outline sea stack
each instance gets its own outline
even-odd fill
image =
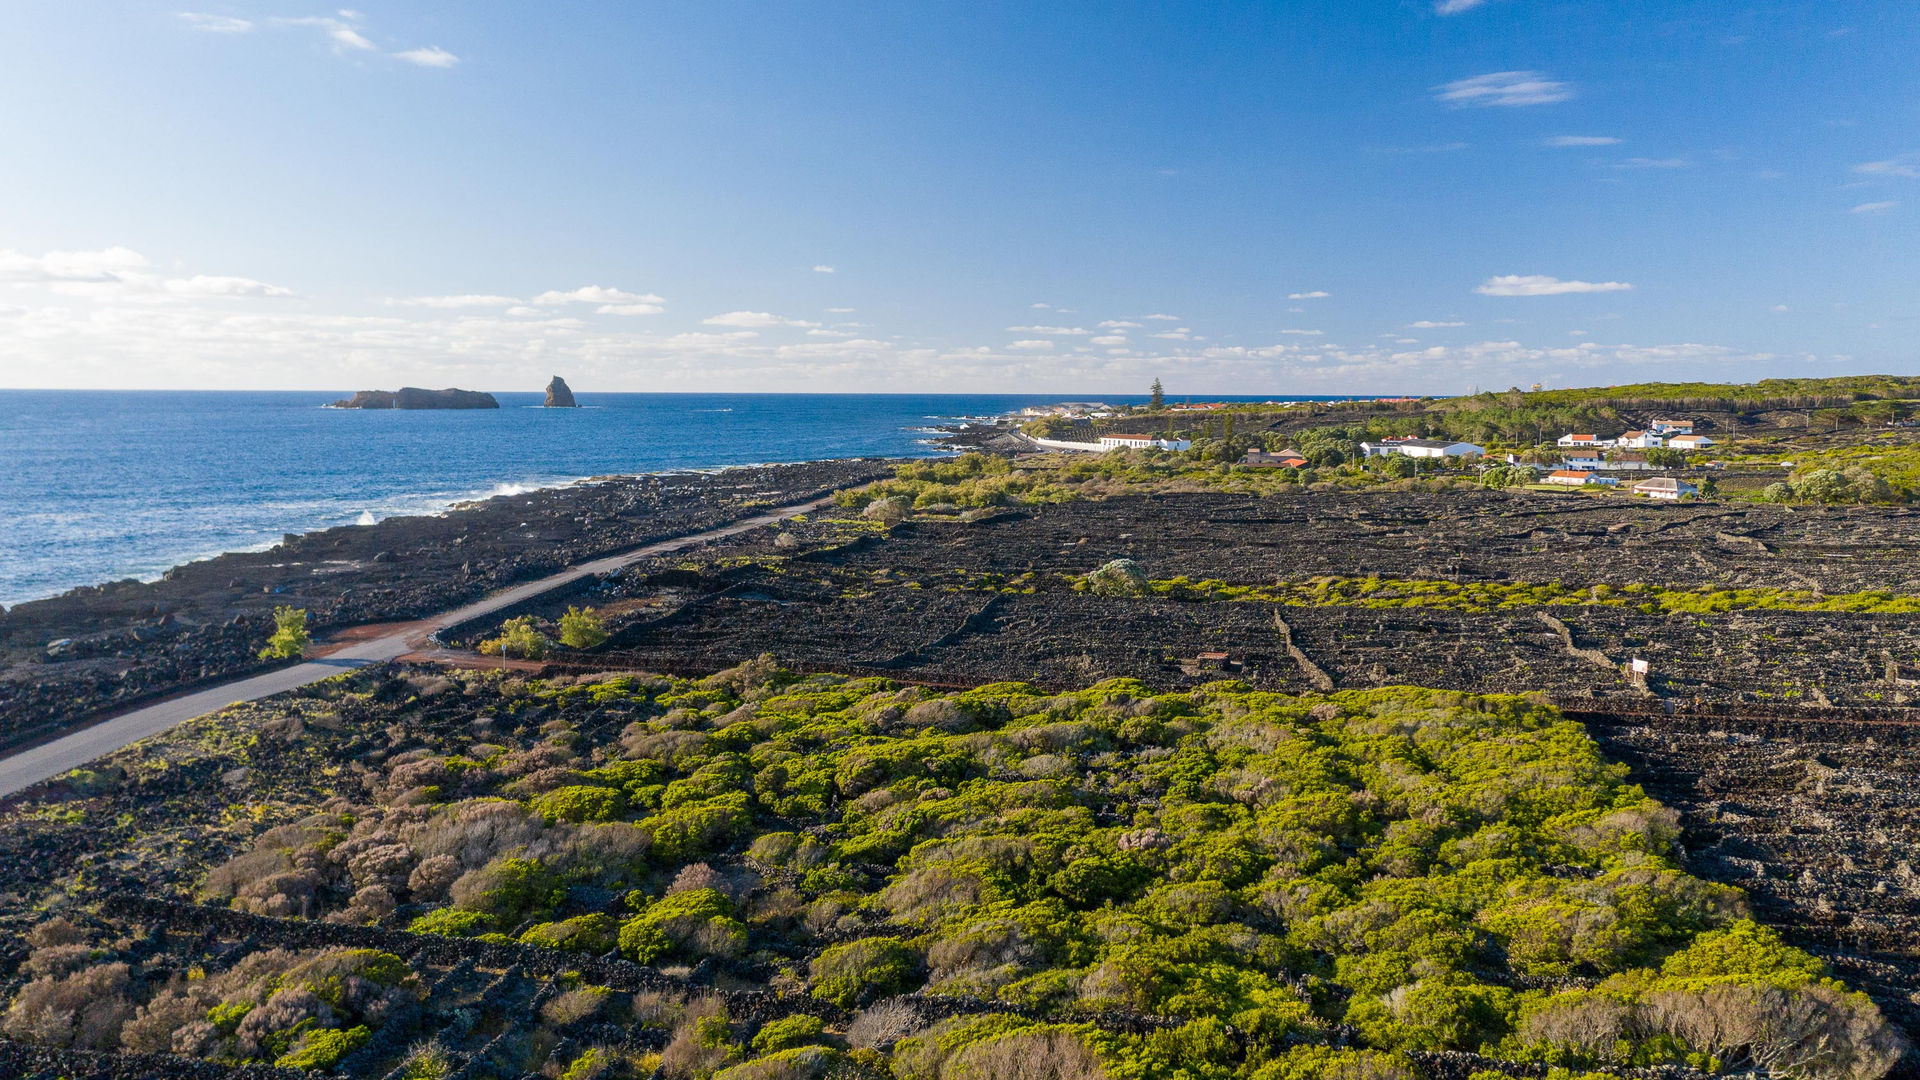
[[[551,408],[574,408],[578,407],[572,392],[562,377],[555,374],[546,388],[545,406]]]

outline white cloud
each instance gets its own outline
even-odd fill
[[[1284,329],[1279,332],[1284,335],[1303,336],[1323,336],[1325,331],[1314,329]]]
[[[1479,7],[1485,4],[1488,0],[1436,0],[1434,7],[1436,14],[1447,16],[1463,13]]]
[[[1037,334],[1055,336],[1088,336],[1092,331],[1078,327],[1065,327],[1042,325],[1012,326],[1006,328],[1008,332]]]
[[[1620,138],[1607,136],[1559,135],[1545,140],[1543,145],[1556,148],[1596,147],[1616,145],[1622,142]]]
[[[641,316],[661,314],[665,309],[660,304],[644,303],[622,303],[601,305],[595,309],[595,314],[622,316]]]
[[[416,66],[445,69],[454,67],[459,61],[459,56],[437,46],[430,46],[397,52],[392,55],[396,58]]]
[[[1858,204],[1850,208],[1849,212],[1855,214],[1874,214],[1889,211],[1897,207],[1899,203],[1893,200],[1885,200]]]
[[[289,298],[296,294],[290,289],[239,276],[201,275],[171,278],[150,272],[148,260],[142,254],[121,246],[91,251],[51,251],[36,257],[9,250],[0,251],[0,280],[22,286],[41,285],[58,295],[106,300],[116,299],[149,302],[183,299]]]
[[[1314,290],[1316,291],[1289,293],[1288,299],[1293,300],[1299,300],[1327,298],[1332,294],[1322,290]]]
[[[1629,283],[1613,281],[1596,283],[1578,280],[1563,280],[1544,275],[1504,275],[1490,278],[1475,289],[1477,293],[1490,296],[1518,297],[1626,291],[1633,287]]]
[[[296,294],[290,289],[242,277],[197,275],[189,278],[165,280],[161,286],[171,295],[189,298],[249,297],[274,298],[288,298]]]
[[[826,309],[827,313],[838,314],[850,314],[855,312],[856,308],[846,307],[835,307]]]
[[[393,301],[402,305],[441,309],[453,309],[471,307],[511,306],[521,303],[517,298],[487,294],[458,294],[460,295],[419,296]]]
[[[517,305],[506,309],[505,315],[521,317],[544,316],[551,314],[540,308],[524,305]]]
[[[1151,336],[1158,339],[1175,340],[1189,340],[1191,335],[1185,330],[1170,331],[1152,334]]]
[[[1050,304],[1042,302],[1036,302],[1029,305],[1029,308],[1033,310],[1046,310],[1051,308]]]
[[[788,318],[770,313],[741,310],[721,314],[702,320],[703,324],[715,326],[762,328],[781,327],[817,328],[820,323]]]
[[[836,267],[824,264],[819,264],[812,267],[813,272],[824,274],[832,274],[836,273]]]
[[[1569,84],[1546,79],[1540,72],[1528,70],[1491,73],[1455,81],[1436,88],[1436,100],[1462,107],[1478,107],[1499,106],[1512,107],[1551,104],[1569,100],[1574,94]]]
[[[1089,338],[1090,343],[1096,345],[1125,345],[1129,339],[1124,335],[1103,335]]]
[[[1166,321],[1179,321],[1181,317],[1173,315],[1161,313],[1154,313],[1142,317],[1149,320]]]
[[[1861,175],[1913,179],[1920,179],[1920,152],[1910,152],[1884,160],[1863,163],[1855,166],[1853,171]]]
[[[241,34],[254,30],[254,22],[243,18],[203,13],[181,12],[176,16],[193,28],[204,32],[222,34]]]
[[[1409,328],[1427,329],[1464,327],[1467,323],[1460,321],[1444,321],[1422,320],[1409,324]]]
[[[1776,313],[1785,313],[1791,310],[1787,304],[1774,304],[1770,310]]]
[[[625,314],[656,314],[663,310],[664,298],[654,294],[636,294],[616,288],[593,285],[565,291],[552,290],[544,292],[534,298],[533,303],[537,305],[554,305],[576,303],[630,307],[649,307],[655,309],[650,311],[631,310],[618,313]]]
[[[1011,342],[1008,346],[1009,349],[1025,351],[1049,351],[1055,349],[1055,342],[1045,339],[1024,339]]]
[[[1622,170],[1655,169],[1677,169],[1690,167],[1692,162],[1681,158],[1661,158],[1635,157],[1612,163],[1612,168]]]
[[[814,328],[806,331],[807,336],[834,338],[851,338],[859,336],[855,331]]]
[[[339,13],[347,18],[317,17],[283,18],[275,20],[280,25],[318,28],[338,49],[362,51],[374,51],[377,47],[351,24],[359,19],[358,13],[344,10]]]
[[[1107,320],[1099,323],[1098,327],[1109,329],[1136,329],[1141,328],[1142,324],[1135,322],[1123,320]]]

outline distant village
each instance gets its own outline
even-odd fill
[[[1693,420],[1656,418],[1643,430],[1628,431],[1615,438],[1579,433],[1562,434],[1555,443],[1560,459],[1556,466],[1523,460],[1518,454],[1501,454],[1498,464],[1538,472],[1540,484],[1569,488],[1604,489],[1620,487],[1625,474],[1659,471],[1670,466],[1651,460],[1646,450],[1699,451],[1716,445],[1715,440],[1693,431]],[[1363,457],[1467,462],[1488,457],[1487,448],[1471,442],[1403,436],[1358,443]],[[1096,443],[1027,436],[1030,441],[1046,449],[1082,452],[1105,452],[1122,449],[1188,451],[1191,441],[1170,432],[1163,435],[1121,433],[1098,436]],[[1097,402],[1065,402],[1021,409],[1021,417],[1098,420],[1126,415],[1129,410]],[[1677,500],[1700,494],[1699,486],[1671,476],[1646,477],[1628,486],[1630,493],[1654,499]],[[1239,464],[1250,468],[1301,469],[1311,466],[1307,456],[1294,448],[1271,451],[1255,447],[1246,451]],[[1214,402],[1167,404],[1164,411],[1176,413],[1210,412],[1260,405],[1279,407],[1297,402]],[[1383,403],[1409,399],[1380,398]]]

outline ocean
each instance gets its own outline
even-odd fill
[[[152,579],[173,565],[230,551],[263,549],[294,533],[406,514],[436,513],[454,502],[562,484],[590,476],[865,456],[922,456],[940,453],[929,428],[957,417],[994,415],[1059,400],[1145,401],[1107,395],[821,395],[577,393],[580,410],[544,410],[541,394],[497,394],[500,410],[448,411],[337,410],[322,408],[346,392],[0,391],[0,606],[54,595],[76,586],[128,578]]]

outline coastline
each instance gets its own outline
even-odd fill
[[[399,515],[368,525],[342,525],[287,536],[264,550],[229,553],[175,566],[151,582],[119,581],[82,587],[0,611],[0,749],[56,733],[100,714],[191,687],[258,672],[271,666],[255,657],[278,605],[305,608],[316,636],[350,626],[420,619],[511,585],[544,577],[590,560],[716,527],[768,506],[802,500],[884,476],[886,459],[868,458],[763,466],[731,466],[600,478],[482,500],[429,515]]]

